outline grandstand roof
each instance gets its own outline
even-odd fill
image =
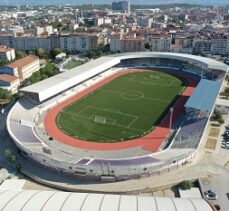
[[[103,194],[73,193],[56,191],[24,190],[0,190],[0,210],[17,210],[28,211],[35,210],[60,211],[58,210],[67,211],[71,210],[80,211],[169,211],[184,211],[184,207],[186,211],[213,211],[210,205],[203,199],[195,199],[173,198],[150,197],[143,196],[113,195]]]
[[[201,79],[194,92],[185,105],[185,107],[187,107],[201,110],[202,111],[211,111],[215,103],[215,101],[220,90],[221,84],[220,82],[213,81],[205,79]]]
[[[135,53],[115,54],[103,57],[97,59],[60,74],[56,75],[52,77],[37,83],[21,89],[21,91],[26,92],[33,93],[37,94],[40,101],[43,101],[65,90],[69,89],[69,88],[78,84],[89,78],[94,76],[110,68],[119,63],[121,60],[126,59],[151,57],[160,58],[168,58],[191,62],[197,64],[205,66],[207,68],[216,69],[224,71],[228,71],[228,66],[220,62],[210,59],[203,57],[196,56],[187,54],[171,53],[151,52],[137,52]]]

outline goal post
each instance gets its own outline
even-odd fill
[[[106,122],[106,118],[101,116],[95,116],[94,119],[94,121],[98,123],[105,124]]]

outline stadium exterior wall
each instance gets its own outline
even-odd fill
[[[12,110],[9,113],[7,120],[7,128],[10,135],[19,149],[20,149],[28,154],[28,158],[30,158],[35,162],[59,172],[62,172],[68,174],[73,174],[78,176],[101,179],[102,175],[108,174],[102,170],[98,166],[88,165],[89,166],[84,165],[81,174],[80,172],[81,166],[73,163],[69,163],[58,160],[55,160],[48,156],[32,151],[24,146],[14,135],[11,130],[10,125],[10,118]],[[176,163],[172,160],[167,161],[162,163],[158,162],[159,163],[151,163],[139,165],[120,166],[112,167],[114,174],[109,176],[116,178],[115,181],[123,180],[124,177],[129,179],[142,177],[149,176],[152,174],[159,174],[164,169],[169,169],[175,167],[183,166],[183,163],[191,163],[194,157],[196,156],[197,150],[194,150],[189,153],[185,154],[181,156],[176,158]],[[146,57],[143,55],[137,56],[137,54],[130,56],[132,58]],[[128,58],[131,58],[127,55],[123,55],[121,58],[123,59]],[[111,67],[117,64],[117,60],[116,60]],[[73,84],[75,78],[71,78]],[[107,68],[107,65],[105,65],[103,70]],[[223,68],[222,71],[226,71],[228,70]],[[146,55],[150,57],[151,53]],[[44,97],[48,97],[48,95],[44,95]],[[155,54],[159,57],[161,55]],[[54,94],[54,90],[53,90],[52,94]],[[202,136],[201,140],[204,137]]]

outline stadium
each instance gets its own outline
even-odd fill
[[[192,55],[175,53],[137,52],[136,53],[116,54],[102,57],[37,83],[21,89],[20,91],[24,96],[12,108],[7,119],[7,128],[10,135],[22,155],[32,162],[42,166],[49,170],[84,179],[105,182],[113,182],[144,177],[157,174],[165,169],[187,164],[197,156],[199,147],[205,132],[205,128],[214,109],[216,99],[221,89],[224,78],[228,70],[228,66],[220,62],[207,58]]]

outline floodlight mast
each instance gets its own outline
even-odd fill
[[[170,119],[169,126],[170,132],[172,128],[173,114],[173,110],[174,110],[172,106],[170,109]]]

